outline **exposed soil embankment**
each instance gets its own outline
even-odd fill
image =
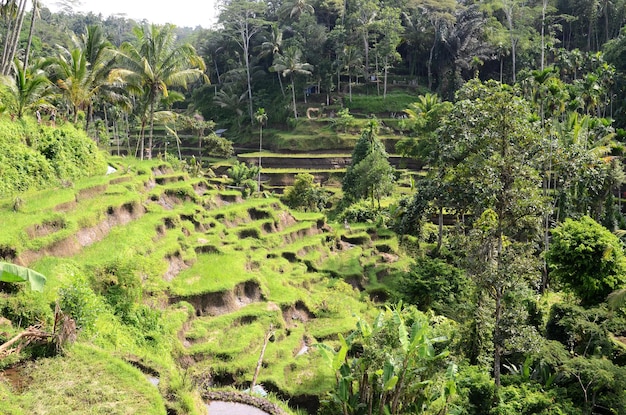
[[[259,284],[255,281],[246,281],[235,286],[232,290],[206,293],[188,296],[179,296],[170,298],[170,305],[181,301],[185,301],[191,304],[194,308],[197,316],[216,316],[235,311],[248,304],[264,300]]]
[[[28,250],[21,253],[16,259],[16,263],[26,266],[39,259],[47,256],[66,257],[75,255],[83,248],[103,239],[110,232],[113,227],[127,224],[145,214],[145,209],[140,203],[127,203],[118,207],[109,207],[106,214],[105,218],[96,225],[91,227],[81,229],[75,234],[54,243],[37,251]]]
[[[299,323],[304,323],[316,317],[315,316],[302,301],[298,301],[294,304],[289,306],[282,306],[282,314],[287,328],[297,327]]]

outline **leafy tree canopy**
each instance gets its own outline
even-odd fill
[[[578,220],[566,219],[564,223],[553,230],[553,240],[547,256],[552,276],[567,288],[571,290],[581,299],[582,303],[588,305],[597,304],[605,300],[611,292],[626,283],[626,260],[620,239],[590,217],[584,216]]]

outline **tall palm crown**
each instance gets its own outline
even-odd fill
[[[148,108],[148,114],[150,125],[148,151],[148,157],[151,157],[155,106],[160,98],[168,96],[170,87],[181,87],[186,88],[190,82],[200,79],[207,79],[204,74],[205,63],[190,44],[177,44],[173,25],[159,26],[150,24],[149,26],[137,27],[133,30],[136,38],[134,42],[126,42],[121,45],[119,56],[121,67],[112,71],[110,79],[123,82],[129,91],[145,102]],[[141,155],[143,159],[143,150]]]
[[[73,36],[71,49],[60,47],[58,56],[48,60],[47,65],[51,66],[57,85],[72,108],[73,121],[77,123],[79,111],[84,110],[90,110],[96,95],[108,84],[107,75],[111,71],[114,55],[114,51],[111,44],[105,37],[101,27],[97,26],[88,26],[86,34],[80,37]]]
[[[298,75],[311,75],[314,66],[308,63],[301,61],[302,55],[302,51],[295,47],[288,47],[283,55],[278,55],[275,60],[271,70],[281,73],[284,77],[290,76],[291,80],[292,97],[292,101],[294,116],[297,120],[297,114],[295,94],[295,77]]]
[[[2,99],[4,106],[1,110],[7,110],[21,119],[28,110],[34,111],[38,108],[48,105],[48,99],[52,94],[51,83],[43,70],[37,64],[25,69],[20,61],[16,59],[14,62],[13,72],[13,76],[0,76],[0,83],[3,87],[2,95]]]

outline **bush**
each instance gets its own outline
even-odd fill
[[[127,319],[137,302],[141,299],[142,293],[141,281],[136,268],[131,260],[117,258],[106,264],[95,267],[92,271],[92,282],[95,292],[103,296],[108,304],[112,307],[114,313],[122,318],[122,320]]]
[[[350,112],[349,108],[345,108],[337,111],[337,117],[331,119],[332,127],[336,131],[341,131],[345,133],[356,126],[357,124],[354,119]]]
[[[340,215],[339,219],[343,221],[344,220],[353,223],[357,222],[360,223],[375,223],[380,215],[384,212],[371,206],[371,204],[365,201],[361,201],[353,204],[346,208]]]
[[[295,209],[301,208],[305,211],[322,211],[326,206],[330,197],[329,192],[323,189],[318,185],[314,183],[314,176],[307,173],[301,173],[296,176],[294,186],[287,187],[281,200],[288,206]]]
[[[78,328],[87,332],[91,332],[99,315],[103,312],[103,306],[98,297],[93,291],[86,280],[82,278],[78,278],[68,286],[59,289],[59,305],[62,311],[74,319]]]
[[[594,305],[604,301],[611,292],[626,283],[626,256],[619,238],[590,217],[585,216],[578,220],[566,219],[564,223],[552,231],[553,239],[547,257],[552,276],[577,295],[581,300],[583,305]]]
[[[22,327],[27,327],[39,323],[43,323],[49,327],[53,320],[52,308],[41,293],[33,291],[20,285],[19,291],[15,294],[10,295],[6,297],[0,295],[0,316],[4,317],[12,321],[13,324]]]
[[[57,186],[62,181],[71,181],[79,178],[105,172],[106,168],[105,159],[91,139],[87,137],[85,133],[68,124],[58,128],[43,127],[26,120],[12,122],[8,120],[0,120],[0,175],[2,179],[0,183],[0,197],[13,195],[19,192],[53,186]]]
[[[425,257],[417,259],[415,265],[411,268],[410,272],[401,278],[400,289],[406,301],[417,305],[421,311],[433,310],[438,314],[442,314],[449,317],[459,316],[471,301],[471,280],[462,270],[451,265],[440,259]]]

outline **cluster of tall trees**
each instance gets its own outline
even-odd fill
[[[449,343],[461,372],[474,378],[457,398],[468,413],[620,413],[626,409],[626,401],[620,391],[626,376],[623,364],[623,342],[616,339],[626,331],[626,319],[622,308],[626,273],[623,242],[612,232],[625,227],[620,201],[624,172],[621,144],[602,103],[579,93],[582,80],[601,75],[594,68],[572,77],[551,67],[524,75],[514,87],[494,81],[469,80],[456,94],[456,102],[446,102],[429,93],[407,108],[414,136],[406,138],[399,147],[406,155],[418,158],[428,164],[428,173],[415,181],[415,193],[389,209],[396,231],[424,240],[425,229],[439,222],[431,245],[423,246],[415,267],[397,283],[405,301],[449,318],[460,326],[451,332],[463,340]],[[493,382],[487,387],[475,372],[476,368]],[[482,406],[475,397],[483,393],[490,403]],[[444,216],[448,217],[455,226],[443,226]],[[594,64],[604,68],[600,54]],[[621,303],[609,302],[610,298],[622,298]]]
[[[139,141],[141,157],[152,157],[154,120],[173,117],[173,113],[163,111],[170,109],[173,103],[184,100],[182,93],[191,83],[206,81],[204,61],[190,44],[178,42],[174,26],[137,25],[132,28],[132,38],[116,46],[110,41],[101,25],[88,25],[81,34],[69,33],[66,44],[55,44],[55,51],[48,54],[31,53],[35,21],[38,11],[38,2],[34,2],[25,49],[18,47],[25,11],[22,2],[7,2],[1,11],[5,21],[4,46],[1,66],[2,80],[2,110],[13,117],[20,118],[28,114],[37,117],[38,121],[50,119],[53,124],[58,117],[68,119],[77,124],[80,120],[88,130],[94,117],[94,111],[109,126],[109,118],[113,121],[132,118],[140,127]],[[148,140],[145,144],[147,130]]]
[[[626,4],[621,1],[585,1],[456,0],[436,1],[427,0],[382,2],[374,0],[321,1],[309,0],[265,2],[234,0],[223,3],[217,28],[197,33],[198,49],[208,63],[209,74],[218,91],[217,99],[200,105],[207,110],[214,104],[252,120],[253,109],[262,106],[279,121],[290,115],[297,119],[296,98],[303,101],[311,87],[326,95],[343,92],[349,95],[354,84],[375,86],[374,92],[385,97],[390,75],[396,83],[419,84],[438,91],[443,98],[451,100],[461,84],[479,72],[481,78],[516,83],[521,72],[544,68],[556,64],[567,65],[574,77],[582,68],[583,60],[606,47],[606,43],[620,38],[620,30],[626,19]],[[285,88],[291,89],[290,111],[284,111],[287,100],[275,95],[279,92],[285,97]],[[620,107],[613,96],[614,109]],[[618,87],[610,92],[619,95]]]
[[[489,0],[403,1],[352,0],[340,1],[301,0],[269,2],[234,0],[222,3],[218,22],[213,29],[167,28],[168,36],[178,35],[177,48],[189,43],[206,63],[206,69],[197,61],[189,64],[203,72],[212,85],[194,89],[193,99],[185,104],[175,104],[168,93],[154,103],[158,109],[178,108],[190,104],[207,119],[219,120],[222,127],[238,128],[253,123],[255,108],[266,107],[270,123],[284,123],[289,117],[298,118],[298,102],[307,100],[309,93],[320,93],[329,104],[337,93],[351,95],[354,86],[367,86],[367,92],[386,96],[389,85],[420,85],[438,92],[444,99],[453,100],[455,93],[463,83],[478,73],[481,78],[516,83],[524,72],[557,66],[572,79],[577,79],[600,50],[606,52],[607,62],[616,69],[613,77],[579,80],[586,93],[593,95],[597,83],[612,81],[602,97],[588,96],[587,103],[593,107],[593,99],[602,101],[616,120],[622,117],[621,98],[624,94],[618,80],[623,72],[623,37],[619,32],[626,19],[626,6],[623,1]],[[76,48],[76,40],[88,35],[86,27],[95,25],[101,28],[100,37],[120,53],[122,44],[138,45],[142,41],[135,30],[136,22],[119,17],[73,14],[70,8],[58,14],[51,13],[40,1],[31,2],[12,0],[1,3],[3,52],[0,68],[2,74],[14,73],[14,57],[18,58],[25,70],[42,59],[59,56],[58,44],[67,49],[65,55]],[[107,115],[113,118],[129,106],[117,100]],[[144,122],[147,130],[152,122]]]

